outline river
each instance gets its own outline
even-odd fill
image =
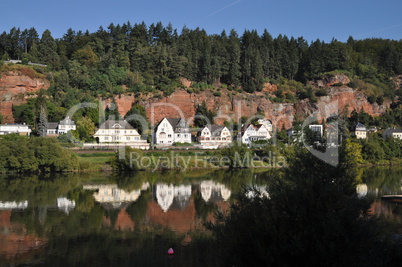
[[[0,176],[0,265],[75,266],[216,266],[216,261],[210,239],[210,233],[203,228],[206,221],[214,221],[215,211],[227,211],[236,194],[242,193],[243,187],[252,185],[263,188],[272,175],[277,175],[275,170],[269,171],[238,170],[234,171],[221,170],[217,171],[202,170],[191,172],[140,172],[128,175],[120,175],[105,173],[62,174],[39,176],[26,176],[4,175]],[[373,203],[370,210],[374,214],[380,214],[395,222],[395,232],[400,228],[401,219],[399,206],[381,201],[380,196],[388,194],[402,194],[401,180],[402,168],[366,168],[359,171],[357,189],[360,196],[371,198]],[[173,248],[175,254],[167,255],[168,248]]]

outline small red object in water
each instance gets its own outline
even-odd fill
[[[168,255],[173,255],[174,254],[174,250],[171,248],[169,248],[168,251]]]

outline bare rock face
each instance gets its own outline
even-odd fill
[[[187,88],[191,87],[192,86],[192,82],[189,80],[185,78],[180,78],[180,80],[181,84]]]
[[[43,79],[33,78],[23,75],[17,71],[10,71],[1,74],[0,79],[0,112],[3,116],[5,123],[13,123],[14,119],[12,113],[12,105],[19,105],[25,103],[27,98],[26,95],[30,93],[35,93],[42,89],[46,89],[51,85],[48,81]]]
[[[206,90],[198,94],[190,94],[183,90],[178,90],[171,95],[161,99],[143,99],[139,102],[146,108],[148,118],[152,124],[156,124],[165,117],[179,118],[182,117],[188,119],[188,123],[191,124],[197,107],[204,101],[209,109],[217,113],[215,120],[215,124],[222,124],[226,121],[232,120],[236,122],[243,116],[248,117],[254,116],[258,113],[271,120],[277,130],[290,128],[295,120],[301,121],[313,114],[317,115],[317,120],[320,122],[324,119],[342,112],[349,114],[354,110],[358,111],[363,110],[372,116],[378,116],[385,113],[391,102],[385,100],[383,105],[371,104],[367,101],[367,97],[362,93],[345,86],[341,87],[330,87],[328,96],[319,97],[317,103],[310,103],[307,99],[299,101],[295,103],[274,103],[269,100],[263,92],[257,92],[253,94],[234,94],[230,91],[222,89],[221,96],[214,96],[212,91]]]
[[[344,74],[335,74],[333,75],[327,75],[321,80],[316,81],[315,84],[316,86],[321,87],[327,87],[332,86],[336,84],[340,84],[345,85],[351,82],[348,76]]]
[[[384,114],[390,105],[390,100],[384,101],[384,105],[370,104],[364,94],[347,86],[350,81],[345,74],[329,75],[322,80],[316,82],[315,85],[325,87],[329,96],[319,97],[317,103],[310,103],[307,99],[298,101],[294,103],[272,103],[266,95],[277,89],[276,85],[266,84],[262,92],[248,93],[239,93],[225,89],[219,91],[207,89],[198,94],[190,93],[182,89],[178,89],[169,96],[156,98],[152,94],[146,95],[122,94],[103,101],[104,108],[114,101],[117,105],[119,113],[124,117],[135,102],[145,107],[149,121],[154,125],[166,117],[176,118],[185,117],[191,126],[197,107],[205,101],[208,108],[216,113],[215,124],[222,124],[226,121],[238,122],[241,117],[250,117],[259,114],[272,121],[273,126],[278,130],[291,128],[295,120],[302,121],[308,116],[314,114],[319,122],[328,117],[341,112],[349,114],[354,110],[363,110],[370,115],[377,116]],[[16,71],[3,73],[0,78],[0,112],[4,118],[4,122],[13,123],[12,106],[26,103],[27,99],[41,89],[47,89],[50,84],[47,80],[31,78]],[[402,78],[398,77],[395,81],[399,84]]]

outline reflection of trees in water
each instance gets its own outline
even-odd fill
[[[251,266],[285,266],[298,265],[301,261],[307,266],[381,266],[387,262],[394,263],[398,262],[399,253],[395,253],[396,259],[389,258],[390,251],[398,251],[399,247],[387,247],[387,242],[383,242],[386,233],[381,231],[381,226],[375,218],[366,214],[371,203],[365,198],[359,198],[356,192],[355,176],[350,175],[349,169],[344,169],[342,164],[337,167],[330,166],[306,151],[298,151],[290,161],[290,167],[284,170],[285,174],[281,176],[272,177],[268,184],[270,198],[248,197],[240,194],[234,202],[228,214],[222,214],[217,217],[217,223],[207,225],[213,232],[218,242],[220,257],[222,265]]]
[[[45,262],[66,265],[75,265],[92,263],[102,265],[115,259],[114,265],[125,266],[127,262],[118,260],[123,256],[130,260],[130,252],[134,255],[131,262],[141,266],[146,265],[157,265],[165,260],[166,247],[178,246],[185,236],[179,234],[165,231],[161,228],[154,232],[148,226],[146,216],[149,202],[153,200],[151,187],[147,190],[142,192],[136,201],[128,203],[124,208],[130,218],[136,226],[147,225],[132,233],[128,231],[117,232],[115,227],[122,209],[107,209],[95,201],[93,195],[95,191],[83,190],[82,185],[83,181],[91,181],[104,180],[106,175],[94,174],[66,174],[43,178],[36,176],[25,176],[20,178],[12,176],[0,176],[0,198],[15,200],[28,201],[30,205],[22,212],[12,212],[11,221],[25,223],[27,231],[49,239],[49,246],[50,250],[45,252],[48,257]],[[196,220],[212,218],[214,212],[223,208],[222,202],[232,195],[232,187],[241,189],[241,183],[255,181],[256,177],[248,169],[230,173],[226,171],[208,171],[202,170],[198,172],[177,172],[161,173],[139,172],[130,175],[112,176],[110,181],[115,181],[119,189],[127,191],[139,189],[146,181],[154,185],[161,181],[171,184],[175,184],[181,193],[175,195],[177,199],[177,208],[183,208],[193,198],[195,206]],[[181,256],[177,256],[178,260],[186,266],[198,265],[202,262],[208,262],[207,266],[213,266],[216,262],[205,253],[211,248],[211,244],[205,245],[207,241],[203,232],[190,232],[194,244],[186,248],[186,253]],[[211,180],[220,185],[219,190],[220,197],[218,202],[205,202],[198,190],[200,181]],[[69,210],[68,214],[58,209],[57,200],[62,196],[75,204],[74,209]],[[162,251],[164,258],[154,257]],[[103,252],[105,261],[101,261],[99,257]],[[130,246],[126,246],[127,240],[133,241]],[[156,244],[158,239],[162,244]],[[139,257],[146,258],[139,261]],[[232,179],[228,178],[232,174]]]
[[[369,168],[363,168],[363,180],[367,185],[370,193],[377,196],[381,196],[385,194],[400,194],[402,191],[402,179],[401,181],[402,173],[402,167],[373,167]]]
[[[50,174],[46,174],[46,177],[35,175],[22,175],[0,176],[0,201],[28,201],[29,206],[54,205],[59,197],[68,194],[67,193],[80,185],[79,177],[75,175],[59,174],[53,174],[51,177]]]

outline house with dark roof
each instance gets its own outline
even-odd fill
[[[238,134],[238,141],[243,142],[241,143],[250,145],[252,142],[262,140],[267,140],[271,138],[271,136],[268,129],[267,128],[264,124],[256,125],[256,126],[252,124],[245,124],[241,129],[241,130]]]
[[[367,127],[363,124],[358,122],[353,128],[352,130],[353,130],[352,134],[358,139],[366,139],[367,137]]]
[[[62,120],[59,122],[48,122],[47,127],[47,135],[50,136],[57,136],[60,134],[64,134],[71,130],[76,130],[76,126],[74,121],[69,118],[71,117],[67,116],[64,120]]]
[[[398,139],[402,140],[402,131],[401,129],[389,128],[385,130],[382,135],[384,139],[391,138]]]
[[[126,120],[107,120],[95,131],[94,137],[98,140],[99,144],[110,145],[118,145],[129,146],[133,148],[148,149],[149,145],[146,140],[143,140],[137,130],[132,127]]]
[[[209,146],[214,147],[223,147],[228,145],[232,143],[232,135],[230,131],[227,127],[219,125],[206,125],[205,127],[201,128],[198,132],[197,136],[197,140],[202,146],[209,147]]]
[[[163,118],[158,124],[155,129],[154,138],[154,143],[159,146],[169,146],[175,143],[191,143],[191,135],[189,127],[187,123],[184,118]]]
[[[76,126],[74,121],[69,118],[71,117],[67,116],[65,119],[60,121],[58,127],[58,134],[64,134],[71,130],[76,130]]]

